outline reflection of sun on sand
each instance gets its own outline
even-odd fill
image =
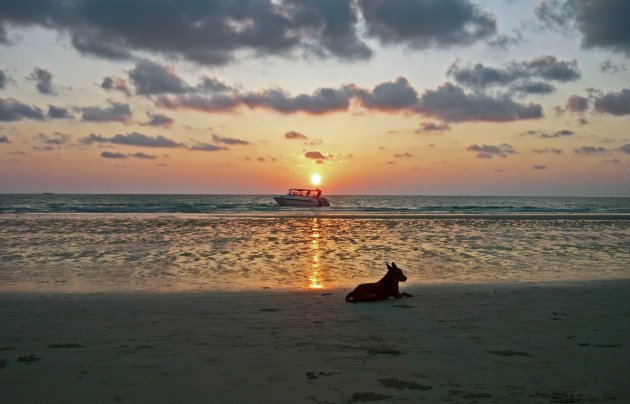
[[[319,229],[319,218],[312,218],[311,227],[311,233],[310,252],[311,264],[308,275],[309,283],[309,288],[314,289],[319,289],[324,288],[323,282],[323,278],[320,265],[319,236],[320,238]]]

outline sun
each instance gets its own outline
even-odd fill
[[[321,182],[321,176],[317,174],[315,174],[311,176],[311,181],[312,185],[316,186],[320,184]]]

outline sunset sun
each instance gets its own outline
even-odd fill
[[[315,174],[311,176],[311,184],[315,186],[316,186],[320,185],[321,181],[321,176],[317,174]]]

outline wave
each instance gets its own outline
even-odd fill
[[[376,214],[388,215],[397,214],[475,214],[479,215],[510,214],[630,214],[630,198],[510,197],[393,196],[329,196],[332,206],[312,208],[280,207],[267,195],[53,195],[0,195],[0,213],[5,214],[50,213],[180,213],[203,214],[306,214],[310,213],[327,215]]]

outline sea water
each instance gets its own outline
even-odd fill
[[[410,284],[486,282],[535,282],[630,278],[630,198],[435,197],[429,196],[330,196],[331,208],[289,208],[277,206],[270,196],[230,195],[0,195],[0,291],[70,292],[297,289],[315,289],[348,288],[360,282],[377,280],[385,271],[385,262],[395,261],[406,273]]]

